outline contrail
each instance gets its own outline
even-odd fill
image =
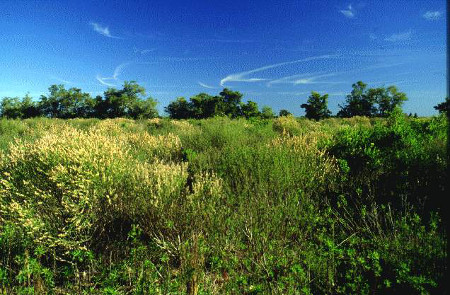
[[[255,82],[264,80],[268,80],[267,79],[255,78],[245,78],[245,75],[246,76],[253,73],[264,71],[269,69],[278,67],[297,63],[306,62],[319,59],[325,59],[334,58],[338,56],[339,55],[320,55],[322,56],[318,56],[306,58],[303,59],[286,62],[269,65],[258,68],[251,70],[239,73],[231,74],[224,78],[220,81],[220,85],[223,86],[227,82],[235,81],[244,82]]]
[[[198,84],[203,87],[205,88],[212,89],[217,89],[217,87],[210,86],[199,81]]]

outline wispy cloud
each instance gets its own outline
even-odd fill
[[[394,63],[392,64],[380,64],[362,68],[355,69],[347,71],[343,71],[327,73],[322,72],[312,73],[305,73],[288,76],[273,80],[267,83],[267,86],[270,86],[274,84],[289,84],[296,85],[319,84],[344,84],[349,82],[343,81],[329,81],[317,80],[321,78],[335,77],[339,75],[345,75],[357,73],[396,66],[404,64],[405,63]]]
[[[349,5],[348,5],[347,9],[341,10],[340,9],[340,13],[342,13],[345,17],[350,18],[354,18],[356,13],[355,9],[353,8],[351,4]]]
[[[442,16],[442,12],[438,11],[427,11],[427,12],[423,14],[423,18],[427,19],[428,20],[437,20],[441,18]]]
[[[334,58],[338,55],[320,55],[322,56],[317,56],[286,62],[269,65],[243,72],[231,74],[227,76],[220,81],[220,86],[224,86],[225,83],[230,82],[255,82],[268,80],[261,78],[247,78],[248,75],[259,72],[274,68],[292,64],[311,61],[321,59],[325,59]]]
[[[334,73],[330,73],[324,74],[324,72],[317,72],[315,73],[305,73],[288,76],[273,80],[267,83],[267,86],[270,86],[274,84],[291,84],[295,85],[302,84],[337,84],[346,83],[344,82],[322,81],[316,81],[317,79],[322,78],[335,76],[339,74],[338,72]]]
[[[393,42],[399,42],[411,40],[412,35],[412,31],[410,29],[409,31],[401,33],[395,33],[390,36],[385,38],[384,40],[386,41]]]
[[[209,89],[217,89],[217,87],[210,86],[199,81],[198,84],[203,87]]]
[[[344,84],[348,82],[340,81],[316,81],[314,80],[320,77],[310,77],[312,78],[305,79],[301,79],[294,81],[293,85],[306,84]]]
[[[267,84],[267,86],[271,86],[274,84],[292,84],[294,80],[301,78],[319,74],[324,73],[322,72],[317,72],[313,73],[304,73],[287,76],[269,81]]]
[[[131,65],[135,65],[139,64],[144,65],[155,64],[158,62],[145,62],[130,61],[119,64],[116,68],[115,68],[112,76],[108,77],[103,77],[98,74],[96,75],[96,79],[103,85],[112,87],[117,86],[115,83],[120,82],[119,77],[121,75],[125,68],[129,67]]]
[[[90,22],[90,24],[94,30],[95,31],[100,34],[107,37],[112,38],[118,39],[122,39],[122,38],[115,36],[113,36],[110,32],[109,28],[105,26],[105,27],[99,24],[94,22]]]
[[[73,82],[67,80],[54,76],[50,76],[51,79],[58,81],[65,84],[73,84]]]
[[[114,71],[112,77],[103,77],[98,74],[97,73],[96,79],[102,84],[106,86],[113,87],[118,85],[112,83],[117,82],[119,77],[123,71],[125,67],[126,67],[133,63],[131,62],[126,62],[117,66]],[[108,81],[114,81],[112,82],[106,82]]]
[[[111,80],[112,80],[112,78],[102,77],[101,76],[97,74],[96,78],[101,84],[106,86],[113,87],[117,86],[118,85],[106,82],[104,81]]]
[[[123,63],[117,66],[114,71],[112,79],[117,80],[119,76],[120,74],[121,76],[121,74],[125,67],[126,67],[132,64],[134,62],[127,62]]]

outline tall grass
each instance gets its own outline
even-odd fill
[[[11,294],[301,294],[427,293],[443,291],[447,238],[440,220],[442,205],[431,200],[444,193],[446,164],[445,159],[446,124],[444,118],[411,119],[395,114],[391,118],[372,121],[366,118],[332,119],[316,122],[288,117],[271,120],[231,120],[227,118],[173,121],[165,119],[139,120],[57,120],[41,119],[0,121],[0,292]]]

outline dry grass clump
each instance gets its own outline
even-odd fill
[[[277,118],[273,120],[273,130],[278,132],[282,134],[293,135],[300,135],[320,130],[321,123],[310,120],[306,119],[297,119],[292,116],[283,116]]]
[[[201,129],[197,126],[194,125],[188,121],[184,120],[171,120],[170,122],[171,126],[173,129],[173,133],[182,135],[182,137],[191,139],[197,137],[201,136]]]
[[[297,156],[293,156],[297,159],[297,170],[304,170],[304,178],[317,184],[323,184],[327,183],[337,174],[338,170],[335,159],[329,156],[327,152],[318,148],[318,142],[323,139],[323,134],[318,132],[300,136],[281,136],[272,140],[268,145],[270,147],[277,150],[287,150]]]
[[[169,198],[174,195],[181,195],[184,190],[187,177],[187,166],[183,163],[177,163],[170,161],[154,160],[150,162],[142,162],[131,152],[137,142],[153,151],[173,150],[179,142],[175,136],[154,138],[148,135],[138,138],[124,134],[120,136],[111,136],[103,132],[102,128],[114,129],[116,124],[107,123],[101,128],[93,128],[87,131],[81,131],[66,125],[55,127],[33,143],[17,140],[10,146],[8,154],[2,156],[0,164],[1,181],[0,186],[0,208],[2,215],[1,223],[12,223],[22,229],[25,236],[39,245],[51,248],[65,249],[61,255],[67,251],[84,247],[93,242],[94,235],[105,231],[117,216],[131,220],[142,214],[157,214],[161,201]],[[154,157],[158,157],[158,152],[153,152]]]

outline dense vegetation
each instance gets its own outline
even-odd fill
[[[42,95],[38,101],[34,101],[27,93],[21,100],[17,97],[4,97],[0,104],[0,117],[15,119],[19,118],[23,119],[36,117],[59,118],[67,119],[72,118],[115,118],[122,117],[136,119],[149,119],[159,117],[156,109],[157,101],[150,97],[145,98],[145,89],[133,81],[125,82],[122,89],[108,88],[103,95],[92,98],[89,93],[84,93],[78,88],[65,89],[64,85],[53,85],[49,87],[49,95]],[[218,116],[227,116],[231,118],[258,118],[267,119],[274,118],[275,114],[269,106],[263,106],[260,112],[257,102],[249,100],[245,103],[241,102],[244,94],[225,88],[217,96],[201,93],[192,97],[188,101],[183,97],[178,98],[164,108],[172,119],[203,119]],[[401,92],[394,86],[367,89],[367,84],[359,81],[352,85],[352,90],[346,99],[346,105],[340,106],[341,110],[337,113],[337,117],[365,116],[370,117],[385,117],[397,107],[400,107],[407,98],[405,93]],[[305,109],[306,118],[318,120],[330,117],[332,112],[328,109],[328,94],[321,95],[313,91],[307,101],[300,107]],[[285,116],[291,113],[285,109],[279,111],[279,116]],[[439,111],[444,106],[440,106]]]
[[[42,116],[42,117],[67,119],[72,118],[111,118],[124,117],[136,119],[153,118],[158,116],[156,108],[157,103],[153,98],[149,97],[145,98],[145,89],[133,81],[131,82],[125,82],[122,89],[109,88],[105,91],[103,96],[97,96],[93,99],[89,93],[84,93],[81,89],[75,88],[65,89],[64,85],[53,85],[49,87],[49,94],[40,96],[39,101],[34,101],[28,94],[20,100],[18,97],[4,97],[0,104],[0,116],[12,119],[20,118],[24,119]]]
[[[255,108],[250,102],[245,105],[236,104],[236,93],[224,91],[219,96],[231,104],[221,110],[232,117],[243,109],[250,119],[221,117],[191,120],[150,119],[141,120],[119,119],[77,119],[67,120],[40,118],[21,120],[0,119],[0,293],[7,294],[343,294],[442,294],[445,282],[447,237],[441,221],[447,166],[446,158],[447,122],[444,115],[430,118],[408,118],[397,107],[385,118],[330,118],[317,121],[284,116],[274,119],[254,117]],[[197,97],[188,102],[179,98],[173,106],[188,104],[189,116],[173,107],[172,112],[187,117],[208,117],[210,99]],[[124,113],[133,118],[132,108],[117,104],[115,93],[102,100],[109,118]],[[74,108],[65,117],[73,117]]]

